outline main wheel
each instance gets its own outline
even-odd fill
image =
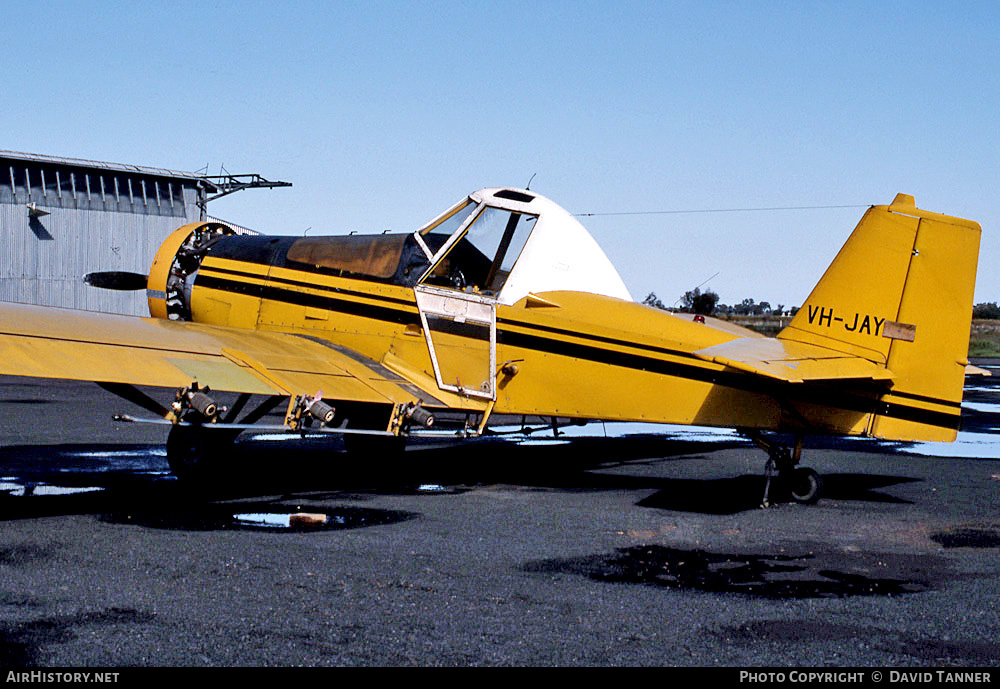
[[[792,470],[788,476],[787,485],[790,496],[793,501],[804,504],[813,504],[818,500],[822,492],[822,479],[816,471],[807,467],[799,467]]]
[[[171,470],[178,479],[185,482],[205,481],[216,478],[223,466],[225,457],[240,431],[216,429],[207,430],[197,425],[175,425],[170,430],[166,444],[167,458]]]
[[[405,451],[406,437],[401,435],[393,436],[359,433],[344,433],[343,438],[345,450],[352,458],[362,460],[368,463],[387,460],[391,463],[398,461]],[[389,407],[360,406],[353,409],[347,409],[345,413],[347,429],[355,430],[385,430],[388,424],[390,411]]]
[[[383,460],[394,461],[400,460],[406,448],[406,438],[402,436],[389,436],[345,433],[344,438],[345,450],[354,457],[361,459]]]

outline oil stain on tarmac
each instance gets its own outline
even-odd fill
[[[581,575],[602,582],[646,585],[672,589],[739,594],[768,599],[795,599],[858,596],[897,595],[922,592],[931,589],[926,577],[905,576],[936,566],[925,557],[918,563],[892,562],[891,568],[885,565],[893,560],[887,556],[877,563],[888,572],[897,571],[901,576],[873,576],[836,553],[820,554],[810,552],[802,555],[713,553],[702,550],[679,549],[660,545],[640,545],[617,549],[614,553],[572,558],[536,561],[525,566],[525,571],[536,573]]]

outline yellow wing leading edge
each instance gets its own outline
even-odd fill
[[[321,393],[328,398],[392,405],[421,400],[433,403],[435,398],[370,361],[366,366],[363,358],[321,341],[290,334],[88,312],[0,302],[0,374],[90,381],[170,388],[179,388],[194,383],[217,390],[284,396]]]

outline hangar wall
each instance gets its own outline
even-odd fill
[[[146,274],[161,240],[180,225],[201,219],[206,194],[216,191],[211,181],[194,173],[0,150],[0,300],[136,315],[148,315],[145,291],[115,291],[87,286],[81,279],[86,273],[100,271],[126,271]]]

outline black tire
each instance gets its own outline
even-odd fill
[[[406,444],[405,436],[391,436],[360,433],[344,433],[343,438],[345,451],[355,460],[363,460],[367,466],[377,462],[387,462],[390,466],[401,460]],[[390,408],[370,406],[344,410],[348,429],[357,430],[385,430],[388,424]]]
[[[196,425],[182,426],[176,425],[171,428],[166,442],[167,459],[172,472],[181,481],[188,483],[207,482],[219,478],[225,465],[225,459],[240,431],[213,429],[208,430]]]
[[[803,504],[814,504],[821,497],[823,485],[822,479],[816,471],[807,467],[798,467],[790,472],[786,483],[789,494],[793,501]]]
[[[407,439],[403,436],[388,436],[344,433],[344,449],[355,458],[366,460],[392,463],[401,459],[405,449]]]

